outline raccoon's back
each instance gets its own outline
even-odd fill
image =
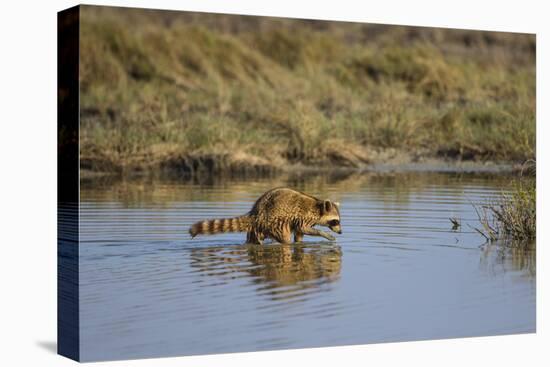
[[[269,222],[275,220],[291,219],[296,217],[309,216],[317,213],[316,206],[319,201],[317,198],[288,188],[283,187],[273,189],[263,194],[255,203],[250,213],[259,220]]]

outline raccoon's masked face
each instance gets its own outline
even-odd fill
[[[339,203],[337,202],[332,202],[329,200],[325,200],[322,204],[320,225],[328,227],[332,231],[339,234],[342,234],[342,231],[340,222]]]

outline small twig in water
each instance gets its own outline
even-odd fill
[[[461,225],[460,220],[454,217],[453,218],[449,218],[450,222],[453,224],[452,229],[456,231]]]

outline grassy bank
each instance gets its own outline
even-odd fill
[[[535,156],[535,39],[530,35],[308,21],[169,12],[148,12],[140,10],[84,7],[81,18],[81,167],[93,171],[119,172],[163,168],[187,171],[269,171],[292,165],[358,167],[398,157],[414,160],[430,157],[484,161],[520,162]]]

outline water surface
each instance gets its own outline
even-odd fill
[[[81,186],[80,268],[81,356],[84,361],[280,349],[535,332],[535,252],[507,249],[498,244],[489,245],[469,226],[479,226],[472,204],[486,202],[510,188],[513,178],[503,176],[424,173],[392,173],[331,177],[187,181],[180,179],[144,179],[136,181],[86,181]],[[271,187],[289,186],[319,197],[340,201],[343,231],[334,242],[306,236],[305,243],[298,245],[269,244],[262,246],[244,245],[245,233],[190,238],[187,232],[189,225],[200,219],[230,217],[246,213],[256,198]],[[449,217],[460,218],[462,226],[453,231]]]

